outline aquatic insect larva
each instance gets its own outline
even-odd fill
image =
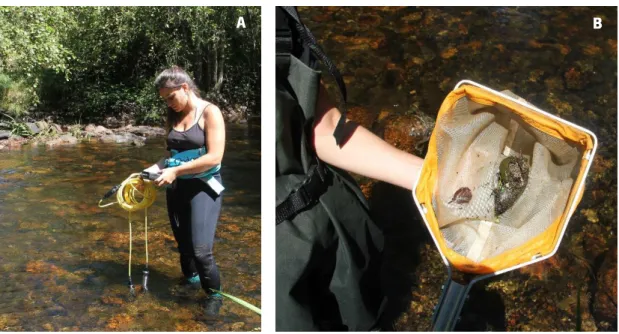
[[[448,204],[451,204],[453,201],[457,204],[468,204],[472,198],[472,194],[471,190],[467,187],[462,187],[457,190],[454,194],[451,200]]]

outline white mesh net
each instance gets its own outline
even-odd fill
[[[433,207],[444,238],[450,248],[476,262],[498,255],[522,244],[542,232],[560,216],[564,210],[574,179],[578,173],[581,153],[577,147],[533,128],[503,106],[487,107],[463,97],[458,101],[450,112],[444,114],[437,122],[435,132],[437,142],[438,176],[433,196]],[[528,164],[528,180],[521,193],[502,210],[495,211],[495,197],[499,191],[505,191],[504,181],[498,181],[501,162],[508,156],[512,156]]]

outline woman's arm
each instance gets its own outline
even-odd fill
[[[412,190],[423,163],[423,159],[403,151],[397,149],[381,139],[365,128],[358,126],[341,148],[336,143],[333,133],[341,114],[330,99],[326,90],[321,85],[317,103],[316,120],[314,127],[314,144],[317,155],[321,160],[348,171],[376,179]]]
[[[200,173],[208,170],[220,164],[223,157],[225,146],[225,125],[222,114],[219,108],[213,105],[212,105],[203,111],[204,123],[205,123],[204,130],[206,134],[206,139],[208,150],[206,154],[194,160],[173,168],[177,176]]]

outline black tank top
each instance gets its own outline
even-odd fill
[[[203,112],[198,113],[198,107],[197,105],[195,112],[194,120],[198,116],[196,121],[190,128],[185,131],[179,131],[172,128],[167,137],[167,150],[176,150],[180,152],[187,150],[200,148],[206,146],[206,138],[204,130],[198,125]],[[202,110],[202,111],[211,104],[207,103]]]

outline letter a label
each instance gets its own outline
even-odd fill
[[[239,17],[239,19],[238,19],[236,27],[237,29],[242,26],[242,28],[244,28],[245,30],[246,26],[244,20],[244,18],[243,17]]]

